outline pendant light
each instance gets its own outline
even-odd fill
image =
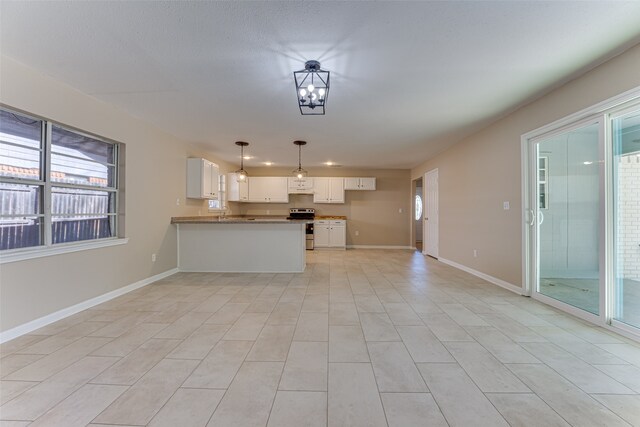
[[[298,146],[299,150],[299,159],[298,168],[293,171],[292,173],[294,177],[298,180],[302,180],[303,178],[307,176],[308,172],[301,167],[301,147],[307,144],[307,142],[298,140],[293,142],[294,144]]]
[[[246,182],[248,175],[247,171],[245,171],[243,166],[244,156],[244,147],[248,146],[250,144],[242,141],[238,141],[234,143],[241,147],[241,166],[239,170],[235,171],[236,175],[236,178],[238,182]]]

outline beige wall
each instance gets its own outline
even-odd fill
[[[410,246],[410,230],[411,186],[409,170],[351,169],[343,168],[307,168],[310,176],[367,177],[376,177],[376,191],[345,191],[345,204],[313,204],[313,195],[290,195],[290,204],[238,204],[241,213],[251,215],[266,215],[268,210],[270,215],[287,215],[290,207],[303,207],[316,208],[316,215],[347,215],[347,245]],[[293,168],[246,168],[251,176],[289,176]],[[355,236],[355,231],[359,231],[359,236]]]
[[[525,133],[640,85],[640,44],[620,55],[463,140],[444,152],[412,170],[410,175],[414,179],[435,168],[439,168],[440,257],[453,261],[521,287],[522,278],[521,265],[522,250],[521,227],[521,169],[520,136]],[[512,207],[508,212],[502,209],[502,201],[509,201]],[[478,249],[478,258],[473,258],[473,249]]]
[[[118,141],[126,144],[126,234],[129,239],[128,244],[4,264],[0,265],[0,330],[5,330],[176,267],[176,229],[169,223],[171,216],[196,214],[207,211],[204,201],[185,200],[186,157],[202,155],[215,162],[215,158],[110,106],[47,77],[10,59],[2,57],[0,72],[0,103]],[[229,171],[229,165],[218,161],[223,171]],[[151,253],[157,253],[157,262],[151,263]],[[180,206],[176,206],[176,198],[180,198]]]

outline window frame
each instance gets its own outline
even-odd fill
[[[38,180],[16,177],[0,176],[0,183],[37,186],[41,189],[39,202],[42,209],[36,214],[27,216],[40,218],[41,224],[41,244],[37,246],[0,250],[0,264],[66,253],[124,244],[128,243],[128,238],[121,235],[124,228],[122,218],[125,212],[120,212],[120,207],[125,204],[121,199],[121,183],[120,179],[122,171],[121,153],[122,143],[24,111],[0,103],[0,110],[28,117],[41,122],[40,157],[40,175]],[[104,187],[59,182],[51,180],[53,143],[52,134],[54,127],[102,142],[113,145],[113,163],[106,164],[113,167],[113,186]],[[58,243],[53,243],[53,225],[52,192],[54,187],[106,192],[109,197],[113,197],[113,210],[105,214],[113,226],[112,236],[100,238]],[[15,215],[1,215],[1,217],[15,217]]]
[[[424,209],[424,205],[421,194],[415,194],[414,199],[414,210],[413,214],[414,218],[415,221],[419,221],[423,219]],[[420,214],[418,217],[418,206],[420,206]]]
[[[215,213],[222,214],[227,212],[228,208],[226,192],[226,174],[220,173],[218,177],[218,190],[217,197],[212,199],[207,199],[207,207],[209,213]],[[212,208],[210,201],[218,201],[221,206],[218,208]]]

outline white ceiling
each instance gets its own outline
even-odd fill
[[[415,166],[470,133],[536,96],[640,41],[640,1],[576,1],[320,2],[219,2],[187,1],[35,2],[1,1],[1,52],[95,97],[115,105],[183,139],[205,145],[226,161],[239,162],[236,140],[250,141],[248,166],[271,160],[278,165],[295,165],[298,155],[291,141],[302,138],[310,142],[303,150],[303,165],[312,166],[328,161],[355,167],[405,168]],[[326,116],[300,116],[291,72],[302,68],[306,59],[317,59],[332,75]]]

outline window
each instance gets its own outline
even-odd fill
[[[416,221],[421,219],[423,210],[422,199],[420,195],[416,195],[415,198],[415,219]]]
[[[548,156],[542,156],[538,158],[538,175],[539,197],[539,205],[540,209],[548,209],[549,198],[548,191]]]
[[[208,210],[217,212],[220,211],[224,211],[227,209],[226,188],[226,177],[223,173],[218,175],[218,185],[217,198],[208,200]]]
[[[117,206],[118,196],[117,173],[118,145],[59,125],[5,109],[0,109],[0,250],[5,250],[34,247],[48,247],[62,243],[117,237]]]

